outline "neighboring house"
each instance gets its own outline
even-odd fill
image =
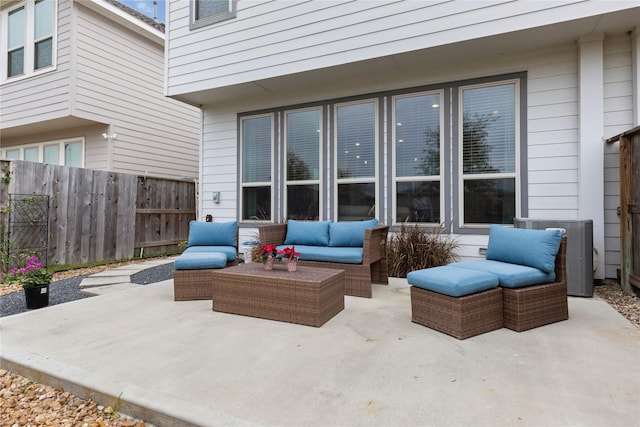
[[[166,97],[164,93],[164,26],[113,0],[24,0],[3,2],[0,11],[0,150],[2,158],[42,162],[100,170],[178,179],[198,177],[200,109]]]
[[[201,106],[203,117],[200,182],[200,213],[212,215],[215,221],[240,220],[242,240],[254,236],[260,222],[281,222],[291,218],[329,220],[355,220],[374,216],[396,228],[403,223],[443,224],[460,241],[462,257],[477,257],[491,223],[513,224],[514,217],[594,220],[594,246],[599,253],[595,279],[614,278],[620,263],[619,244],[617,146],[607,146],[602,140],[639,125],[640,3],[636,1],[491,1],[286,1],[269,2],[168,0],[167,13],[166,92],[170,97]]]

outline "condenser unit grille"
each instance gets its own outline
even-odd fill
[[[517,228],[544,229],[549,228],[562,228],[566,230],[567,234],[567,250],[566,254],[567,272],[567,294],[573,296],[580,296],[593,297],[593,220],[560,220],[546,219],[516,218],[513,225]]]

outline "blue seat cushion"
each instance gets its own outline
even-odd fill
[[[193,253],[214,252],[218,252],[223,253],[227,256],[227,261],[234,261],[237,256],[236,247],[232,246],[190,246],[182,253]]]
[[[436,292],[442,294],[454,297],[458,297],[496,288],[499,282],[498,277],[494,274],[486,272],[454,267],[451,265],[442,266],[413,271],[407,274],[407,278],[408,284],[414,286]]]
[[[500,286],[507,288],[518,288],[554,282],[555,278],[555,272],[553,271],[548,273],[533,267],[491,260],[477,260],[473,261],[463,261],[450,264],[452,267],[468,269],[475,271],[481,271],[493,273],[498,277]]]
[[[284,243],[286,245],[300,245],[323,246],[329,246],[329,227],[330,221],[307,221],[287,220],[287,231]]]
[[[378,226],[378,219],[370,219],[372,220],[360,221],[330,222],[329,226],[329,246],[334,247],[362,247],[364,242],[365,229]]]
[[[189,226],[188,246],[230,246],[237,247],[237,221],[223,222],[212,222],[190,221]]]
[[[319,246],[299,245],[295,245],[295,250],[300,253],[299,260],[331,262],[350,264],[362,264],[363,254],[363,247],[333,247],[331,248]],[[277,247],[278,251],[282,249],[291,246],[282,245]]]
[[[557,229],[551,230],[542,230],[513,228],[492,224],[490,228],[486,259],[533,267],[548,273],[555,270],[555,258],[559,249],[563,232]]]
[[[227,261],[227,257],[224,253],[218,252],[192,252],[190,253],[182,253],[174,262],[174,268],[177,270],[213,269],[225,268]]]

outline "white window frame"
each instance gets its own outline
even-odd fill
[[[458,227],[461,229],[488,229],[490,223],[466,223],[464,216],[464,183],[465,179],[471,179],[475,180],[486,179],[493,179],[514,178],[515,198],[515,217],[521,217],[522,201],[521,178],[521,147],[520,116],[521,112],[520,87],[520,79],[514,79],[499,80],[478,84],[460,86],[458,92],[458,115],[459,119],[457,132],[458,136],[457,142],[458,146],[457,173],[456,178],[458,182],[458,212],[454,212],[454,216],[458,217]],[[508,84],[514,84],[514,100],[515,112],[514,117],[515,121],[514,125],[515,139],[515,165],[514,172],[503,173],[473,174],[464,175],[463,164],[463,124],[462,120],[464,111],[463,98],[464,90],[504,85]]]
[[[38,40],[35,40],[35,6],[36,0],[24,0],[0,12],[0,84],[13,82],[28,78],[53,71],[57,68],[58,6],[58,0],[53,0],[53,12],[52,57],[52,61],[51,65],[35,70],[35,45]],[[23,74],[10,77],[8,77],[8,17],[11,12],[22,7],[25,7],[25,36],[24,55],[25,61]]]
[[[284,208],[283,215],[287,216],[288,210],[288,185],[298,186],[305,185],[317,185],[319,191],[318,210],[319,219],[322,219],[324,210],[323,184],[323,172],[324,168],[323,153],[323,149],[324,131],[323,127],[324,119],[324,109],[319,105],[307,108],[287,110],[284,112],[283,141],[284,139],[283,161],[283,166],[285,164],[283,182],[284,180],[284,190],[283,194],[284,202]],[[287,156],[288,150],[287,127],[288,122],[287,118],[289,114],[314,110],[319,111],[319,125],[318,155],[319,159],[318,170],[318,180],[309,180],[289,181],[287,177],[288,173],[287,166],[288,168]]]
[[[228,7],[226,11],[213,15],[198,19],[197,16],[197,3],[201,0],[191,0],[190,5],[190,29],[195,29],[210,25],[219,22],[234,18],[236,17],[237,5],[237,0],[228,0]]]
[[[397,182],[432,182],[439,181],[440,185],[440,223],[444,222],[446,217],[445,204],[446,195],[445,188],[445,119],[446,110],[444,110],[445,100],[445,93],[443,89],[439,90],[415,92],[392,96],[390,106],[392,113],[392,124],[391,122],[392,134],[391,141],[392,151],[390,160],[392,168],[392,186],[391,190],[392,222],[395,225],[400,225],[404,221],[398,221],[397,206]],[[409,176],[397,177],[396,148],[397,144],[396,125],[397,121],[396,116],[396,100],[398,99],[429,95],[438,94],[440,98],[440,115],[439,119],[440,133],[440,159],[439,163],[440,173],[436,176]],[[413,222],[409,224],[420,224],[437,225],[437,223],[415,223]]]
[[[238,156],[239,160],[239,172],[238,181],[240,184],[240,194],[238,195],[239,205],[238,212],[240,221],[262,223],[273,223],[275,215],[275,200],[276,196],[275,175],[276,165],[274,164],[275,142],[276,115],[272,113],[267,113],[240,117],[239,124],[239,152]],[[243,148],[244,143],[243,130],[243,122],[246,120],[260,118],[263,117],[270,117],[271,121],[270,141],[271,147],[270,169],[271,181],[243,183],[243,171],[244,167]],[[267,220],[255,219],[244,219],[244,203],[243,199],[244,195],[244,188],[267,187],[268,185],[271,189],[271,195],[270,206],[271,218]]]
[[[81,166],[73,166],[84,168],[85,166],[85,137],[77,137],[73,138],[67,138],[59,140],[45,141],[37,143],[8,147],[2,149],[2,157],[6,158],[8,150],[9,151],[19,150],[19,160],[24,160],[24,153],[25,149],[34,148],[38,148],[38,163],[44,163],[44,146],[58,146],[58,161],[57,165],[67,166],[65,163],[65,148],[67,144],[74,143],[80,143],[81,147]]]
[[[347,102],[334,103],[332,113],[334,122],[332,139],[333,139],[332,149],[333,155],[333,190],[332,194],[333,202],[333,217],[337,221],[339,220],[338,191],[339,184],[349,184],[374,183],[374,192],[375,196],[374,201],[374,211],[372,217],[379,219],[382,211],[379,192],[380,184],[380,161],[379,154],[380,140],[379,129],[380,123],[379,102],[379,98],[365,98]],[[374,176],[369,178],[338,178],[338,111],[339,107],[368,103],[374,103],[374,119],[375,123],[374,142],[374,159],[375,163],[374,172]]]

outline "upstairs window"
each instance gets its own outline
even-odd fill
[[[0,36],[2,40],[2,66],[1,71],[2,81],[38,73],[41,70],[45,70],[55,65],[55,40],[56,0],[29,0],[19,4],[15,7],[2,12],[0,16],[1,29]]]
[[[236,0],[193,0],[191,10],[191,28],[196,28],[229,19],[234,18],[236,14]]]

